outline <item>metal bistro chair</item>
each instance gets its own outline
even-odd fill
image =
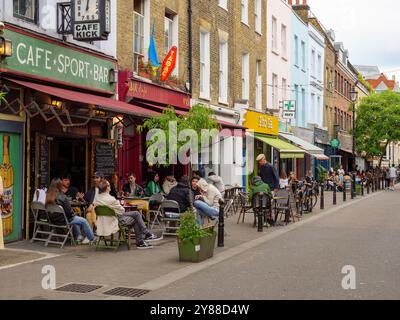
[[[243,192],[239,192],[240,207],[240,211],[237,223],[238,224],[240,223],[240,219],[242,216],[242,223],[244,223],[246,213],[250,212],[253,210],[253,206],[252,205],[248,203],[247,196],[247,194]],[[256,224],[256,216],[254,216],[254,228]]]
[[[129,251],[131,248],[130,244],[131,232],[131,228],[120,223],[119,222],[119,227],[118,238],[114,240],[114,235],[110,235],[110,239],[106,239],[106,236],[99,236],[96,245],[96,252],[100,248],[111,249],[115,249],[116,252],[122,243],[126,244]],[[118,220],[118,216],[114,210],[106,206],[95,206],[95,212],[97,217],[114,217]]]
[[[288,190],[282,189],[277,192],[275,196],[276,196],[275,205],[275,221],[279,220],[278,219],[279,214],[281,218],[282,221],[282,216],[284,213],[285,217],[285,221],[287,225],[289,223],[288,221],[291,216],[293,223],[294,221],[294,215],[291,206],[290,194]]]
[[[48,225],[51,229],[51,230],[45,244],[46,248],[50,244],[54,244],[61,245],[62,249],[69,238],[72,245],[75,245],[75,242],[73,234],[73,226],[69,222],[67,218],[64,210],[61,206],[57,205],[47,205],[45,208],[49,223]],[[54,223],[53,216],[57,214],[59,217],[60,213],[64,219],[62,223]],[[63,234],[56,232],[60,230],[66,233]],[[51,240],[54,238],[61,239],[61,241]]]
[[[179,205],[176,201],[169,200],[165,200],[161,203],[160,207],[161,219],[165,224],[163,235],[169,235],[176,236],[176,232],[179,228],[179,226],[181,214],[180,210]],[[175,226],[171,226],[171,223],[175,223]]]
[[[268,222],[269,224],[274,225],[275,223],[275,219],[273,219],[272,214],[272,198],[266,193],[264,193],[260,192],[253,195],[251,202],[252,202],[252,206],[255,217],[255,221],[256,223],[253,227],[257,226],[257,217],[259,218],[258,223],[258,227],[259,231],[262,231],[264,224],[264,223]],[[260,226],[260,219],[262,224]]]
[[[161,215],[160,208],[161,204],[164,200],[165,199],[163,195],[161,194],[154,194],[156,195],[152,195],[149,199],[149,205],[151,204],[152,206],[149,211],[150,221],[150,229],[154,231],[154,225],[157,224],[160,228],[160,229],[164,230],[161,223],[160,219]],[[153,219],[152,221],[152,217],[153,215]]]
[[[39,241],[46,242],[48,238],[41,237],[37,237],[40,235],[45,235],[48,237],[51,233],[51,231],[49,231],[49,225],[50,223],[47,216],[46,209],[45,205],[43,203],[39,202],[32,202],[30,206],[30,209],[32,213],[34,220],[33,237],[32,235],[31,244],[35,241]],[[43,229],[45,229],[46,227],[47,231]]]

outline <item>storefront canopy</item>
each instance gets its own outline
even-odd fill
[[[145,117],[152,117],[157,115],[158,113],[144,108],[109,98],[65,89],[29,82],[7,78],[5,79],[21,86],[36,90],[36,91],[43,92],[52,96],[74,102],[86,104],[94,105],[101,109],[112,112],[119,113],[126,115]]]
[[[304,151],[301,149],[283,140],[278,137],[266,136],[268,135],[255,134],[255,139],[256,139],[271,146],[276,149],[280,152],[280,158],[283,159],[300,159],[304,158]]]
[[[286,140],[290,141],[290,142],[304,150],[307,153],[319,160],[329,160],[329,157],[325,156],[324,154],[324,150],[304,140],[299,138],[292,134],[282,133],[279,135]]]

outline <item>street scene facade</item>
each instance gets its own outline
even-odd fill
[[[68,1],[0,0],[0,299],[104,299],[112,297],[134,299],[161,299],[166,295],[171,299],[256,299],[319,298],[311,291],[281,293],[276,277],[267,291],[257,287],[258,268],[267,261],[254,259],[271,250],[266,236],[274,237],[275,230],[295,230],[303,235],[282,234],[289,246],[277,241],[283,253],[280,262],[288,264],[288,250],[304,263],[325,246],[331,249],[333,236],[328,229],[324,238],[324,218],[339,228],[338,235],[351,242],[351,235],[338,227],[348,222],[361,224],[355,213],[370,209],[364,220],[383,210],[393,217],[400,166],[400,89],[398,81],[376,67],[353,59],[347,44],[336,36],[334,24],[327,29],[306,0],[130,0],[74,0]],[[116,269],[116,279],[106,279],[84,270],[96,265]],[[207,273],[218,263],[229,269],[229,259],[238,277],[230,282],[218,271]],[[341,290],[341,277],[332,294],[320,298],[359,298]],[[253,261],[253,275],[245,276],[238,266],[247,259]],[[362,298],[379,298],[371,288],[358,296]],[[392,290],[382,296],[399,299],[400,291]],[[348,255],[361,249],[355,244],[343,250]],[[307,245],[308,232],[315,232],[315,244]],[[346,222],[335,215],[335,211],[346,212]],[[12,283],[27,281],[26,291]],[[307,248],[301,258],[297,254],[302,243]],[[49,272],[48,287],[44,287],[42,277]],[[144,273],[142,278],[129,271],[129,267]],[[317,258],[331,265],[334,257]],[[200,268],[192,273],[189,267],[196,262]],[[193,284],[186,277],[183,268],[188,268]],[[220,288],[212,281],[222,276]],[[283,274],[297,273],[289,266]],[[211,265],[202,267],[201,262],[207,258]],[[248,287],[237,292],[228,287]],[[306,223],[313,227],[307,231],[301,229]],[[388,244],[384,238],[376,247]],[[67,276],[82,270],[81,276]],[[207,287],[215,290],[207,296]]]

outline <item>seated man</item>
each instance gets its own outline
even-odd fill
[[[261,192],[261,193],[265,193],[272,197],[272,193],[270,188],[268,184],[264,183],[261,178],[262,177],[256,176],[252,178],[252,186],[250,187],[249,200],[251,201],[254,195]]]
[[[173,175],[168,175],[165,179],[165,180],[162,187],[163,191],[166,195],[168,195],[173,187],[176,187],[178,183]]]
[[[192,209],[193,207],[193,198],[192,193],[189,187],[189,178],[186,176],[182,176],[177,186],[173,187],[170,191],[169,193],[166,197],[167,200],[171,200],[175,201],[179,204],[180,212],[183,213],[187,211],[188,209]]]
[[[140,185],[136,184],[136,175],[135,173],[131,173],[128,178],[128,183],[126,183],[123,187],[122,191],[125,193],[127,193],[131,196],[134,196],[139,197],[144,195],[144,191],[142,187]]]
[[[223,194],[225,190],[225,186],[223,181],[221,177],[217,175],[213,172],[210,172],[207,181],[208,183],[213,185]]]
[[[63,189],[63,191],[66,196],[71,199],[74,200],[78,199],[83,197],[83,194],[79,192],[77,188],[73,186],[71,186],[71,177],[69,174],[65,174],[61,176],[61,178],[64,191]]]
[[[136,237],[136,245],[138,249],[148,249],[153,247],[145,241],[149,241],[160,240],[156,236],[148,231],[140,213],[135,211],[133,212],[125,213],[125,209],[121,205],[118,200],[113,197],[109,194],[110,190],[110,183],[106,180],[99,183],[99,193],[96,197],[94,203],[95,206],[106,206],[114,210],[118,216],[118,220],[114,217],[98,217],[96,222],[97,228],[97,234],[103,236],[108,236],[119,231],[119,223],[120,223],[134,229]]]
[[[218,189],[214,186],[208,183],[203,179],[199,179],[198,186],[200,190],[201,194],[195,197],[194,206],[197,212],[197,223],[202,226],[203,222],[203,217],[205,216],[210,218],[214,220],[219,217],[219,202],[222,198],[222,196]]]

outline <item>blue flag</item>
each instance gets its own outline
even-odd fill
[[[149,55],[149,60],[150,64],[154,67],[160,67],[160,64],[158,58],[155,42],[154,35],[154,23],[153,21],[151,40],[150,38]]]

